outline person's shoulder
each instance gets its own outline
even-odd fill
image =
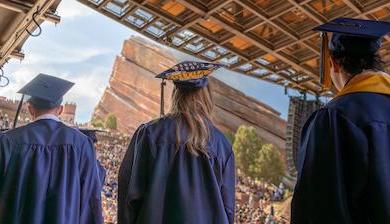
[[[219,141],[223,143],[223,144],[230,145],[231,145],[229,140],[228,140],[223,132],[217,127],[213,124],[211,124],[210,127],[210,134],[213,139],[215,139],[215,141]]]
[[[213,124],[210,124],[210,140],[211,146],[210,148],[213,153],[226,159],[228,159],[233,152],[233,150],[232,146],[230,142],[226,137],[224,133],[220,130]]]
[[[89,142],[89,138],[78,129],[79,128],[69,126],[66,124],[62,122],[58,122],[56,129],[58,129],[56,131],[57,135],[61,136],[65,139],[67,139],[67,141],[75,143],[77,145],[81,145],[85,144]]]
[[[363,125],[368,123],[377,122],[381,122],[390,123],[390,114],[387,112],[390,111],[390,96],[388,95],[375,93],[361,92],[359,93],[355,93],[349,94],[335,98],[331,102],[327,104],[325,108],[329,110],[336,111],[340,114],[357,124]]]
[[[83,141],[87,141],[89,140],[88,136],[84,134],[77,128],[69,126],[61,122],[60,121],[59,128],[63,129],[62,130],[62,131],[70,135],[73,135],[74,137],[79,139]]]
[[[13,128],[3,132],[2,135],[5,138],[10,138],[18,136],[23,133],[27,131],[34,130],[35,126],[34,122],[32,122],[15,128]]]
[[[136,131],[136,133],[146,133],[151,136],[155,136],[156,137],[173,133],[172,130],[175,130],[176,126],[176,121],[174,117],[170,116],[166,116],[158,118],[157,118],[150,121],[146,123],[140,125]]]
[[[340,109],[359,106],[359,107],[364,106],[374,105],[378,106],[378,103],[385,103],[385,105],[381,105],[381,106],[390,107],[390,96],[385,94],[378,93],[364,92],[355,92],[357,93],[352,93],[336,97],[327,104],[326,107],[331,108]]]
[[[140,127],[144,128],[153,129],[157,129],[159,127],[164,126],[168,126],[176,124],[176,119],[172,116],[165,116],[163,117],[157,118],[150,121],[141,125]]]

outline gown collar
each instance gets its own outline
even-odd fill
[[[36,121],[46,119],[54,120],[55,121],[60,122],[60,119],[56,116],[52,114],[44,114],[39,116],[33,121]]]
[[[383,94],[390,95],[390,75],[384,72],[372,71],[366,71],[362,73],[353,77],[336,96],[337,99],[337,97],[352,93],[363,92],[378,93]]]

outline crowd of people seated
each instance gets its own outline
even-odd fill
[[[280,202],[284,200],[285,190],[283,184],[281,184],[277,187],[273,185],[258,181],[251,180],[250,178],[245,177],[238,172],[236,187],[236,215],[235,219],[236,223],[271,224],[280,224],[287,223],[287,220],[279,215],[276,214],[274,208],[273,204]]]
[[[8,114],[1,111],[0,112],[0,129],[6,129],[10,128],[10,119]]]
[[[99,135],[99,141],[96,143],[97,157],[103,167],[106,171],[105,185],[103,187],[102,197],[105,222],[108,224],[112,223],[116,223],[117,200],[117,196],[118,182],[117,180],[120,163],[121,162],[128,145],[128,138],[123,137],[118,134],[110,133],[103,133]]]
[[[273,210],[272,203],[284,200],[284,185],[276,186],[251,180],[238,172],[236,190],[236,215],[235,219],[238,224],[250,223],[251,224],[282,224],[287,222],[278,217]],[[110,133],[103,133],[98,135],[99,141],[96,143],[97,157],[106,171],[106,177],[102,195],[103,203],[103,207],[105,223],[110,224],[116,223],[117,191],[118,184],[117,179],[119,167],[129,142],[128,143],[129,138],[126,138],[118,134]]]

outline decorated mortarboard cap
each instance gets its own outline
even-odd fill
[[[172,80],[175,86],[180,89],[198,89],[204,87],[208,85],[208,76],[214,71],[224,66],[219,64],[189,61],[184,61],[161,73],[155,77],[162,79],[161,88],[161,98],[160,113],[162,117],[164,114],[164,90],[165,80]]]
[[[220,64],[186,61],[180,63],[165,71],[156,76],[156,78],[159,78],[173,81],[176,87],[181,88],[186,88],[191,89],[205,87],[208,83],[208,76],[214,71],[224,66]]]
[[[30,96],[29,102],[33,104],[36,107],[40,109],[49,109],[58,106],[62,103],[63,97],[74,84],[72,82],[52,76],[44,74],[39,74],[22,88],[17,92],[19,93]]]
[[[339,18],[314,28],[313,30],[322,32],[321,60],[320,73],[321,82],[326,90],[331,87],[330,68],[330,58],[329,51],[336,53],[342,53],[348,55],[358,55],[375,54],[381,46],[381,41],[382,37],[390,32],[390,22],[370,20],[366,20],[346,18]],[[333,33],[331,40],[328,40],[327,32]]]

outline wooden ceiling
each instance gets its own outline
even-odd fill
[[[56,23],[60,22],[60,17],[54,13],[61,0],[0,0],[0,69],[10,58],[14,58],[22,60],[24,56],[21,48],[30,35],[30,34],[35,35],[39,32],[40,27],[38,26],[45,20]]]
[[[290,88],[296,89],[318,95],[330,94],[323,91],[318,78],[319,55],[320,49],[319,34],[310,30],[316,26],[338,17],[352,17],[370,19],[390,20],[390,0],[384,0],[77,0],[93,9],[161,43],[172,47],[203,60],[226,64],[230,69],[245,75],[257,78]],[[390,42],[387,36],[381,52],[385,56],[386,64],[390,67]]]

